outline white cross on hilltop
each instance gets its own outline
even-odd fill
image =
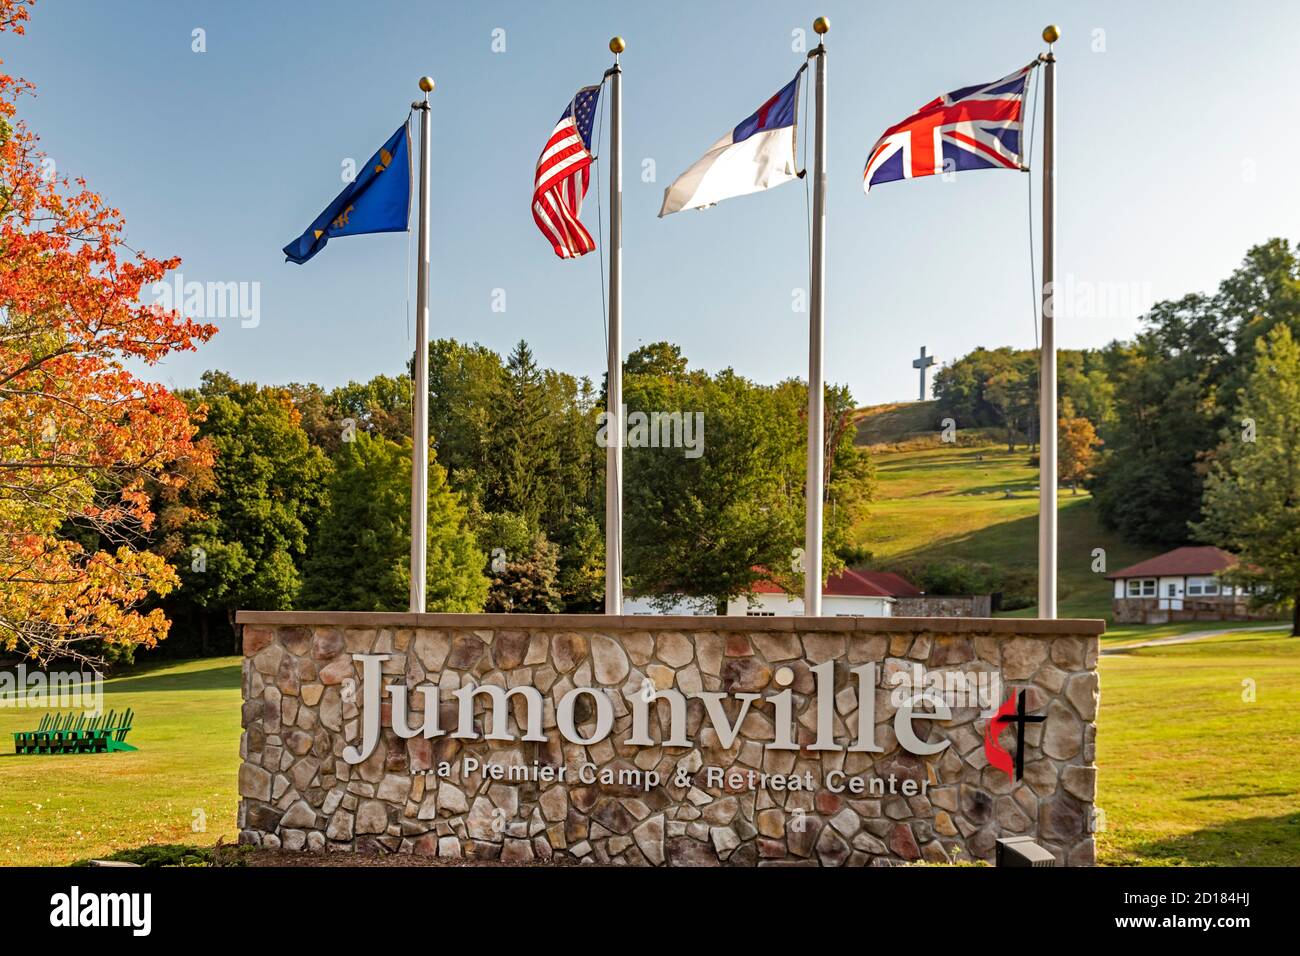
[[[912,361],[911,366],[919,370],[919,390],[918,401],[925,401],[927,398],[927,394],[926,371],[928,367],[936,364],[936,358],[933,356],[927,356],[926,346],[922,346],[920,350],[920,356]]]

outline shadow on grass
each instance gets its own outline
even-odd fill
[[[1037,513],[1010,518],[953,535],[943,536],[940,528],[924,545],[893,556],[897,561],[918,561],[956,558],[1004,563],[1013,568],[1037,571]],[[1070,578],[1084,580],[1109,603],[1112,585],[1099,573],[1091,573],[1095,548],[1104,545],[1113,566],[1120,567],[1148,552],[1119,541],[1113,533],[1099,529],[1092,501],[1081,495],[1077,500],[1061,499],[1058,512],[1058,559],[1062,568],[1062,587]],[[995,490],[1006,486],[999,484],[985,487]],[[1076,573],[1079,568],[1087,569],[1083,575]],[[1067,592],[1061,594],[1058,600],[1067,596]]]
[[[242,677],[240,664],[231,664],[202,670],[173,673],[163,672],[148,672],[140,674],[128,674],[114,678],[105,685],[105,694],[162,692],[169,693],[204,690],[214,691],[240,689]]]
[[[1037,499],[1037,481],[1016,480],[1015,481],[997,482],[985,485],[967,486],[956,492],[956,496],[985,497],[990,496],[1001,500]],[[1007,491],[1012,491],[1008,497]]]
[[[955,559],[996,562],[1009,555],[1014,555],[1018,560],[1008,566],[1036,570],[1037,515],[1009,519],[987,526],[947,535],[937,526],[924,544],[893,556],[892,560],[899,562],[945,561]]]
[[[1140,857],[1149,863],[1166,863],[1175,865],[1248,866],[1300,866],[1300,810],[1286,815],[1255,817],[1231,821],[1169,838],[1137,842],[1126,847],[1126,855]]]
[[[1190,655],[1204,652],[1203,644],[1212,642],[1214,648],[1252,652],[1260,641],[1272,640],[1285,636],[1276,632],[1289,625],[1285,624],[1252,632],[1252,622],[1212,622],[1196,622],[1199,626],[1187,632],[1170,634],[1154,637],[1152,641],[1167,641],[1167,643],[1151,643],[1144,646],[1122,645],[1108,649],[1108,655],[1154,660],[1172,653]],[[1125,639],[1141,643],[1142,635],[1124,634]],[[1192,636],[1203,633],[1202,637]]]
[[[940,471],[950,471],[959,466],[966,466],[973,474],[989,469],[1000,469],[1022,465],[1022,462],[999,460],[978,460],[974,453],[968,452],[929,458],[923,461],[911,460],[907,461],[885,462],[878,465],[878,472],[884,474],[926,473]],[[1007,477],[1008,482],[1037,482],[1037,475]]]
[[[1184,798],[1186,802],[1228,802],[1263,797],[1276,797],[1295,796],[1292,791],[1279,790],[1273,791],[1260,791],[1240,793],[1202,795]]]

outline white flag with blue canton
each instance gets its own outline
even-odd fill
[[[798,89],[806,64],[796,74],[795,78],[721,139],[666,189],[659,218],[684,209],[699,208],[712,205],[724,199],[765,190],[797,178],[795,147]]]

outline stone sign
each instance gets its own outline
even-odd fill
[[[239,825],[241,843],[295,850],[407,853],[471,860],[582,862],[622,865],[873,865],[991,859],[999,836],[1031,835],[1066,865],[1092,865],[1099,622],[992,619],[640,617],[241,612],[244,653]]]

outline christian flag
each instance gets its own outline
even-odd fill
[[[795,143],[798,91],[805,64],[791,81],[719,140],[694,164],[676,179],[665,191],[660,217],[682,210],[710,206],[724,199],[765,190],[797,178]]]

